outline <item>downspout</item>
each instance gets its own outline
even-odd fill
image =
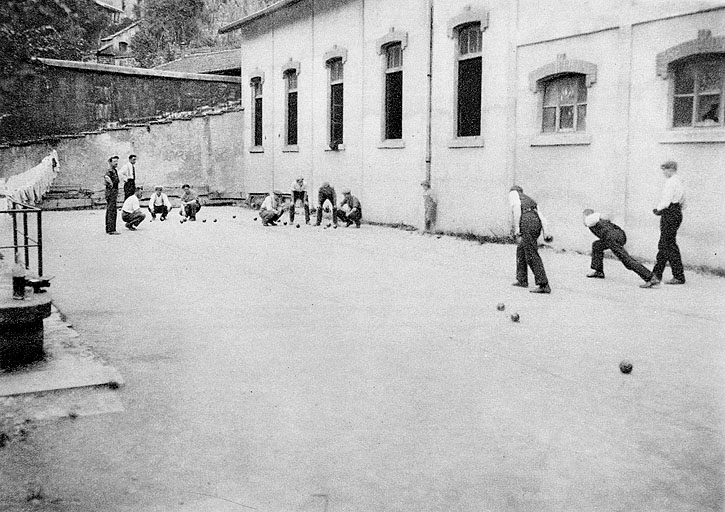
[[[427,108],[426,131],[427,129],[426,138],[425,173],[425,179],[430,182],[431,178],[432,148],[432,84],[433,62],[433,18],[434,0],[429,0],[428,12],[429,20],[429,40],[428,71],[427,75],[428,81]]]

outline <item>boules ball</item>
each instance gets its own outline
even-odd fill
[[[498,311],[504,311],[505,309],[505,304],[503,303],[498,303],[497,308]]]
[[[520,317],[518,313],[513,313],[510,317],[512,322],[518,323],[520,319]]]
[[[296,228],[300,228],[300,224],[296,224]]]
[[[216,223],[217,221],[217,219],[214,219],[213,222]]]
[[[328,223],[326,227],[328,228],[331,227],[331,223]]]
[[[236,219],[236,215],[233,215],[232,218],[235,219]]]
[[[283,223],[285,226],[289,224],[286,222]]]
[[[257,217],[255,217],[254,216],[253,221],[257,221]]]
[[[205,222],[208,220],[204,219],[202,221],[203,223],[207,223]]]
[[[627,374],[631,373],[633,367],[632,363],[628,360],[622,360],[624,361],[620,362],[619,368],[622,373]]]
[[[333,226],[335,230],[336,229],[338,228],[338,225],[335,225]]]

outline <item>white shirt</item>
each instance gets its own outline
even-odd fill
[[[140,209],[140,204],[139,199],[135,194],[128,197],[124,202],[122,208],[122,212],[132,213]]]
[[[121,167],[120,171],[118,172],[119,176],[124,183],[129,179],[135,179],[135,166],[129,161]]]
[[[683,209],[685,205],[685,191],[683,183],[678,174],[674,174],[666,180],[660,201],[657,205],[657,210],[662,210],[668,207],[672,203],[679,203]]]
[[[150,207],[156,206],[160,206],[164,205],[171,210],[171,205],[170,201],[165,193],[157,194],[155,191],[154,194],[150,197],[149,202]]]
[[[276,202],[274,199],[273,195],[268,195],[264,200],[260,208],[260,210],[265,210],[274,211],[276,208]]]

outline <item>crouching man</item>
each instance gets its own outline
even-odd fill
[[[164,189],[160,186],[156,186],[154,194],[150,197],[148,206],[151,216],[151,221],[155,220],[157,214],[160,214],[160,220],[164,221],[172,207],[167,195],[161,191]]]
[[[274,191],[265,198],[260,208],[259,215],[262,221],[262,226],[277,226],[276,222],[280,219],[284,212],[285,208],[279,206],[278,198],[281,193],[277,191]]]
[[[362,216],[360,200],[352,195],[350,189],[344,189],[342,192],[344,197],[339,209],[337,209],[337,216],[339,220],[346,223],[346,227],[348,227],[355,222],[356,228],[360,228]]]
[[[125,223],[125,227],[130,230],[135,231],[139,224],[145,219],[146,215],[141,209],[139,200],[142,193],[142,188],[136,188],[135,192],[124,201],[121,212],[122,214],[122,219]]]
[[[608,249],[620,260],[627,269],[633,271],[646,282],[652,279],[653,273],[636,260],[624,249],[627,239],[625,231],[601,214],[586,208],[583,212],[584,223],[598,239],[592,244],[591,267],[593,271],[586,277],[603,279],[605,276],[603,268],[603,261],[604,251]]]

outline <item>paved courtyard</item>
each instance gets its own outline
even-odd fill
[[[514,287],[514,245],[488,245],[366,225],[361,230],[282,226],[263,228],[249,209],[204,208],[197,223],[180,224],[175,210],[167,222],[143,223],[138,231],[105,236],[103,211],[53,212],[44,213],[47,273],[57,275],[50,288],[55,304],[93,352],[117,369],[126,384],[117,391],[124,411],[36,423],[27,440],[0,448],[0,510],[125,511],[527,511],[722,511],[724,504],[725,279],[689,272],[687,285],[640,290],[638,277],[613,260],[605,260],[606,280],[587,280],[588,258],[582,255],[541,251],[554,293],[544,297]],[[28,501],[28,486],[42,486],[43,500]],[[624,376],[617,367],[623,358],[633,361],[633,373]],[[508,319],[512,312],[521,314],[519,324]]]

